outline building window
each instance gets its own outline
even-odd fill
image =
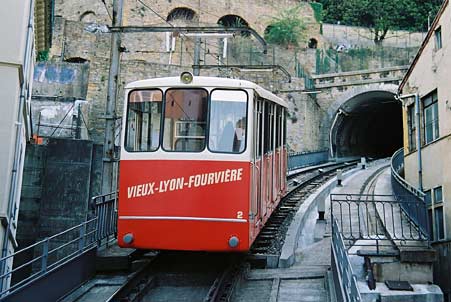
[[[412,105],[408,106],[407,109],[407,114],[408,132],[408,136],[409,152],[416,150],[416,133],[415,112],[415,107],[413,103]]]
[[[427,144],[439,138],[439,124],[438,109],[438,105],[437,90],[423,98],[423,119],[425,132],[424,135],[425,143]]]
[[[438,207],[434,209],[435,217],[435,230],[434,235],[435,235],[434,239],[436,240],[440,240],[445,239],[444,229],[443,212],[443,207]]]
[[[442,187],[440,186],[434,189],[434,204],[442,203],[443,202],[442,191]]]
[[[443,212],[443,198],[442,185],[431,190],[425,191],[425,201],[428,207],[429,228],[430,232],[430,238],[435,241],[445,239],[445,224]]]
[[[442,38],[441,27],[440,27],[435,30],[435,49],[438,50],[442,48]]]
[[[432,201],[431,190],[426,191],[424,192],[425,194],[425,201],[427,206],[431,206],[432,205]]]

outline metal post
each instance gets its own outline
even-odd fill
[[[361,157],[361,163],[360,161],[361,168],[362,170],[366,169],[366,159],[365,157]]]
[[[85,231],[86,225],[87,224],[82,224],[81,226],[80,224],[79,236],[78,249],[80,252],[83,251],[83,250],[85,246],[85,237],[86,229]]]
[[[196,37],[195,39],[194,58],[193,75],[195,76],[199,76],[200,72],[200,67],[199,69],[200,61],[200,55],[201,39],[200,37]]]
[[[337,185],[338,187],[342,187],[342,181],[343,177],[342,175],[342,171],[343,170],[339,169],[337,171]]]
[[[76,121],[76,125],[75,138],[77,139],[81,139],[81,125],[82,127],[81,120],[81,104],[82,103],[78,102],[77,117]]]
[[[111,192],[113,187],[113,172],[114,152],[115,132],[116,108],[118,81],[120,62],[120,57],[121,37],[119,32],[112,32],[110,56],[110,66],[108,82],[108,88],[106,104],[105,117],[106,121],[104,141],[103,167],[102,180],[102,192],[105,193]],[[113,18],[112,22],[113,26],[122,26],[122,18],[123,0],[113,0]]]
[[[49,239],[47,238],[45,238],[45,240],[43,243],[43,249],[41,261],[41,273],[47,272],[46,271],[47,267],[47,263],[49,247]]]

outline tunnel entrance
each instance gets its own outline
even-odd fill
[[[402,146],[402,114],[401,105],[395,98],[393,93],[386,91],[369,91],[353,97],[341,105],[336,114],[331,127],[330,136],[331,149],[334,156],[340,157],[355,156],[364,156],[378,158],[389,157],[398,149]]]

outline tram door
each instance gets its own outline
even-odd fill
[[[262,218],[266,213],[266,208],[263,201],[263,182],[264,178],[263,171],[264,167],[263,146],[264,129],[263,126],[263,100],[256,98],[254,100],[254,109],[253,116],[254,114],[253,137],[254,152],[253,160],[254,164],[253,183],[253,198],[252,205],[253,207],[252,212],[258,217]]]

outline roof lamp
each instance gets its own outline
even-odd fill
[[[190,84],[193,80],[193,75],[189,72],[182,72],[180,76],[180,79],[182,83],[186,84]]]

